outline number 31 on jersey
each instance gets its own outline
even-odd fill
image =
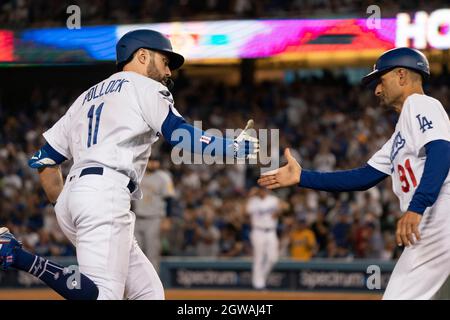
[[[409,192],[410,188],[410,180],[414,188],[415,187],[417,186],[417,181],[413,171],[410,164],[410,160],[408,158],[405,162],[404,166],[400,165],[399,163],[397,167],[399,173],[399,177],[401,184],[402,191],[406,193]]]

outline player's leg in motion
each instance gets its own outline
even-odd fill
[[[93,300],[97,299],[98,293],[98,288],[90,279],[83,274],[79,275],[80,284],[72,282],[73,272],[62,266],[36,255],[30,253],[23,249],[21,243],[11,234],[7,228],[3,227],[0,230],[0,269],[7,270],[12,267],[29,273],[37,277],[62,296],[67,299],[77,300],[81,299],[86,300]]]
[[[164,291],[162,283],[155,269],[152,264],[139,247],[136,241],[134,241],[130,254],[128,274],[125,289],[125,297],[130,300],[164,300]]]
[[[422,219],[419,230],[421,234],[421,240],[414,245],[406,248],[399,259],[394,269],[382,299],[391,300],[431,299],[437,293],[448,277],[450,273],[450,218],[448,210],[448,203],[444,197],[440,197],[430,211],[426,211]]]
[[[128,178],[120,173],[104,168],[103,175],[89,174],[80,176],[80,172],[74,172],[72,181],[67,182],[55,208],[59,224],[68,238],[72,240],[76,246],[78,264],[81,272],[94,281],[99,290],[98,300],[123,300],[125,292],[125,285],[128,273],[130,254],[134,237],[134,214],[130,210],[130,194],[126,187]],[[75,237],[70,235],[75,231]]]
[[[252,277],[252,284],[255,289],[264,289],[266,285],[264,273],[265,253],[266,248],[265,247],[266,239],[265,232],[257,229],[253,229],[251,233],[251,240],[253,251]]]
[[[161,242],[160,237],[161,219],[157,217],[158,218],[147,219],[148,221],[147,228],[144,236],[144,240],[146,249],[144,252],[147,257],[150,261],[156,270],[159,271],[160,260]]]
[[[145,220],[143,219],[138,219],[140,220],[136,220],[134,232],[135,239],[142,250],[145,252],[146,250],[145,241],[144,243],[145,235]]]

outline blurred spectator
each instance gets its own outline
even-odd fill
[[[290,237],[291,241],[290,245],[291,257],[296,260],[310,260],[314,255],[317,249],[317,244],[316,239],[314,233],[308,226],[305,218],[298,219],[292,232]]]
[[[335,167],[336,162],[336,158],[332,152],[331,154],[330,147],[328,140],[326,140],[321,143],[319,150],[319,153],[314,157],[313,164],[315,170],[324,172],[333,171]]]
[[[384,245],[380,233],[376,230],[376,226],[370,222],[366,222],[358,228],[356,233],[355,246],[355,258],[360,258],[381,259]]]
[[[319,257],[326,257],[327,255],[327,245],[330,232],[330,228],[329,223],[325,220],[325,216],[323,212],[318,212],[317,216],[316,221],[312,224],[311,229],[314,233],[317,243],[317,254],[315,254]]]
[[[222,230],[220,242],[220,257],[236,257],[242,255],[243,246],[242,239],[240,235],[240,230],[236,229],[236,228],[232,223],[227,223]]]
[[[178,217],[167,217],[162,220],[161,225],[161,256],[181,256],[183,253],[184,235],[182,230],[183,226],[182,218]]]
[[[331,229],[333,237],[337,247],[343,251],[350,250],[351,245],[350,241],[351,239],[351,235],[350,233],[352,225],[350,221],[350,217],[348,213],[342,212],[338,214],[336,223],[334,223]]]
[[[183,248],[182,246],[183,255],[188,256],[192,256],[196,255],[195,249],[196,247],[196,240],[195,236],[197,227],[195,211],[194,209],[189,209],[184,212],[183,237]]]
[[[197,226],[196,233],[196,255],[203,257],[212,257],[210,258],[218,257],[220,252],[220,232],[218,228],[214,224],[214,212],[208,212],[205,216],[202,223]]]
[[[69,5],[75,4],[80,7],[82,25],[103,24],[117,24],[140,23],[195,20],[220,20],[246,18],[334,18],[363,17],[368,4],[360,1],[322,1],[286,0],[281,1],[259,0],[239,0],[231,1],[209,0],[205,1],[191,0],[122,0],[79,0],[75,2],[40,0],[5,0],[0,2],[0,24],[9,28],[29,26],[36,27],[64,26],[69,15],[65,12]],[[383,17],[393,17],[400,11],[414,12],[419,9],[429,11],[446,7],[447,2],[443,0],[412,1],[408,0],[388,1],[383,2]]]

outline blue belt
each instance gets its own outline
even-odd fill
[[[103,171],[104,171],[103,167],[89,167],[82,170],[79,177],[86,175],[94,174],[95,175],[103,175]],[[129,183],[128,183],[127,187],[132,194],[135,189],[136,189],[136,186],[132,180],[130,179]]]

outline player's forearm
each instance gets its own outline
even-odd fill
[[[187,123],[183,123],[178,129],[185,133],[181,136],[175,136],[175,139],[172,138],[170,142],[173,146],[177,146],[184,150],[188,151],[192,153],[214,156],[219,156],[234,157],[234,151],[233,140],[207,134],[203,131]]]
[[[302,187],[317,190],[333,192],[352,191],[357,191],[366,190],[374,186],[387,177],[389,176],[367,164],[363,167],[350,170],[346,170],[331,172],[321,172],[305,170],[301,171],[300,181],[299,186]]]
[[[224,139],[220,137],[209,135],[203,131],[189,124],[181,117],[175,116],[171,110],[162,125],[162,133],[165,139],[172,145],[193,153],[215,156],[219,156],[234,157],[234,141],[231,139]]]
[[[448,174],[450,163],[450,141],[436,140],[428,143],[425,147],[427,157],[425,162],[423,174],[421,180],[409,205],[408,210],[417,213],[422,214],[426,209],[434,204],[439,194],[441,188]]]
[[[63,184],[64,184],[60,166],[55,166],[51,167],[46,167],[39,170],[39,176],[41,184],[47,196],[48,200],[52,203],[56,203],[56,201],[63,188]]]

